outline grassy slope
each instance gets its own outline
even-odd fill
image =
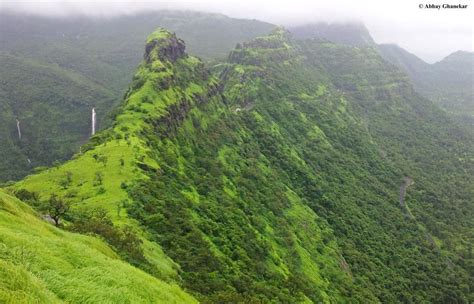
[[[122,261],[104,242],[92,237],[65,232],[39,219],[30,207],[2,191],[0,197],[0,302],[11,303],[99,303],[192,303],[196,301],[177,286],[166,283],[135,268]]]
[[[135,222],[130,220],[126,215],[126,211],[122,206],[126,205],[129,200],[126,190],[121,184],[130,184],[138,179],[146,178],[136,164],[138,160],[144,160],[151,166],[158,166],[149,160],[145,160],[145,149],[141,140],[137,137],[137,133],[133,132],[134,136],[130,136],[126,139],[110,139],[91,150],[77,155],[70,161],[59,167],[52,167],[38,174],[29,176],[15,185],[17,189],[24,188],[40,194],[40,200],[46,201],[53,192],[67,198],[77,210],[86,210],[96,207],[106,208],[116,223],[137,226]],[[175,266],[162,252],[159,246],[150,242],[145,242],[145,251],[148,258],[158,267],[158,271],[166,277],[172,277],[176,276]],[[120,128],[136,127],[140,122],[138,117],[124,113],[118,120],[125,120],[124,124],[119,124]],[[72,172],[72,183],[66,187],[60,186],[60,182],[65,178],[68,172]],[[94,185],[97,171],[103,175],[103,181],[101,185]],[[106,164],[97,161],[93,155],[106,156],[107,160]],[[124,133],[117,128],[118,134]],[[123,166],[120,164],[123,158]]]
[[[24,188],[40,194],[40,200],[47,200],[51,193],[55,193],[69,200],[76,211],[86,210],[96,207],[106,208],[116,224],[133,226],[139,231],[138,224],[127,216],[125,209],[120,207],[127,204],[128,196],[124,185],[129,185],[138,180],[147,178],[138,167],[136,163],[146,163],[148,167],[158,168],[157,164],[146,155],[147,148],[139,137],[139,133],[143,127],[144,114],[136,111],[136,105],[142,103],[142,97],[152,84],[157,75],[154,75],[140,90],[132,91],[122,113],[116,119],[116,124],[114,128],[99,134],[91,140],[97,144],[83,147],[91,150],[76,155],[74,159],[61,166],[48,169],[38,174],[29,176],[14,186],[17,189]],[[143,249],[146,257],[153,266],[155,274],[166,280],[175,280],[177,276],[177,267],[162,251],[158,244],[148,241],[146,233],[142,233]],[[155,115],[160,116],[167,103],[174,103],[178,97],[171,91],[159,96],[155,96],[157,103],[144,105]],[[60,186],[60,182],[66,177],[67,172],[71,172],[72,182],[66,187]],[[94,185],[94,180],[97,171],[103,175],[103,181],[101,185]],[[96,160],[96,155],[108,157],[105,164]],[[192,86],[185,93],[191,94],[200,87]],[[140,68],[137,73],[137,78],[143,78],[144,69]],[[192,65],[199,63],[195,58],[189,57],[188,62]]]

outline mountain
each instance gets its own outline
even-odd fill
[[[472,118],[474,114],[474,92],[473,88],[474,78],[474,53],[470,52],[459,51],[452,54],[440,61],[433,64],[429,64],[423,61],[414,55],[395,45],[385,44],[378,45],[378,47],[383,57],[388,61],[400,67],[408,74],[415,85],[416,89],[422,94],[440,105],[448,111],[463,117],[472,125]]]
[[[282,27],[272,33],[238,45],[225,60],[208,69],[202,61],[185,53],[185,43],[167,30],[158,30],[147,38],[144,57],[120,106],[114,112],[111,127],[98,133],[68,162],[30,176],[4,190],[32,206],[43,215],[59,203],[71,205],[71,210],[61,218],[59,226],[75,234],[55,229],[58,238],[81,238],[80,233],[101,237],[123,264],[130,263],[134,273],[147,272],[150,285],[157,280],[175,284],[203,303],[312,303],[388,303],[403,302],[460,303],[473,301],[470,273],[472,269],[474,168],[470,152],[474,149],[474,134],[456,123],[453,118],[416,92],[407,76],[392,64],[388,64],[373,47],[355,47],[312,39],[295,39]],[[41,268],[34,273],[45,287],[66,302],[91,302],[95,294],[89,293],[78,301],[74,290],[66,289],[60,295],[47,278],[48,269]],[[33,251],[25,258],[14,256],[11,263],[27,269],[40,253]],[[134,294],[123,291],[123,301],[132,301]],[[112,277],[116,269],[106,267],[102,273]],[[10,287],[13,279],[5,276],[0,282]],[[83,275],[82,280],[89,283],[94,280],[94,275]],[[20,225],[10,225],[13,232],[26,228]],[[58,252],[59,257],[66,260],[69,255]],[[131,270],[127,267],[121,274],[126,277]],[[8,225],[1,220],[1,229]],[[10,214],[2,208],[0,214]]]
[[[120,101],[135,70],[142,57],[141,45],[149,33],[160,25],[173,29],[187,40],[191,52],[207,60],[223,57],[238,43],[269,32],[275,26],[260,21],[229,18],[222,15],[188,12],[161,11],[106,19],[85,17],[55,18],[40,17],[2,12],[0,16],[0,107],[3,111],[0,115],[0,181],[16,180],[24,176],[37,166],[51,165],[54,161],[65,161],[89,138],[91,131],[90,119],[92,107],[96,108],[98,128],[107,128],[110,122],[109,113]],[[16,122],[18,118],[22,133],[21,141],[17,135]]]
[[[288,28],[297,39],[307,39],[326,40],[336,43],[356,47],[372,47],[378,50],[384,59],[398,67],[408,75],[419,93],[438,104],[443,108],[452,113],[457,115],[469,125],[472,125],[472,119],[474,108],[473,81],[474,61],[474,53],[461,51],[453,53],[437,63],[429,64],[395,44],[384,44],[376,45],[365,25],[355,22],[345,23],[323,23],[307,24]]]
[[[331,23],[317,22],[319,23],[305,24],[299,26],[289,27],[289,31],[293,34],[295,38],[302,39],[311,39],[328,40],[337,43],[353,46],[374,46],[376,45],[364,24],[356,22],[336,23]]]

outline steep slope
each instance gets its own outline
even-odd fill
[[[340,266],[343,261],[329,227],[314,214],[292,190],[276,177],[264,158],[247,161],[258,147],[252,140],[252,132],[242,126],[238,115],[226,105],[219,92],[219,81],[208,73],[200,61],[184,53],[184,44],[174,36],[159,30],[149,37],[144,62],[138,70],[124,104],[115,120],[113,129],[103,132],[92,139],[92,145],[83,147],[84,154],[60,167],[27,178],[15,186],[16,193],[27,191],[39,193],[40,201],[46,200],[52,192],[62,196],[73,203],[77,212],[99,206],[106,208],[115,222],[145,229],[141,234],[145,244],[160,252],[159,243],[170,257],[180,265],[184,285],[196,293],[203,301],[238,301],[253,300],[291,302],[306,299],[329,302],[340,301],[353,289],[350,277]],[[144,247],[146,261],[139,264],[147,270],[150,263],[156,267],[154,271],[162,272],[161,265],[157,265]],[[61,181],[71,178],[66,187]],[[227,159],[232,162],[227,169],[225,164]],[[255,187],[257,183],[262,188],[258,191]],[[97,182],[98,174],[104,177]],[[158,264],[167,258],[160,257]],[[105,156],[106,162],[99,162]]]
[[[19,200],[0,190],[0,302],[5,303],[82,303],[89,302],[112,303],[159,303],[197,303],[194,299],[174,284],[166,283],[135,268],[122,261],[116,253],[103,242],[95,238],[62,231],[39,219],[32,209]]]
[[[358,271],[351,270],[356,278],[359,270],[374,277],[358,277],[367,286],[384,302],[400,301],[410,299],[414,301],[456,298],[462,299],[467,296],[468,269],[465,264],[473,258],[468,254],[473,234],[472,227],[473,193],[472,150],[474,142],[472,133],[457,127],[455,123],[432,104],[416,95],[404,75],[392,66],[386,64],[373,48],[356,48],[316,41],[298,42],[302,63],[288,60],[299,56],[284,53],[281,48],[268,52],[274,42],[263,40],[259,43],[266,48],[260,53],[269,58],[256,57],[257,52],[252,44],[232,57],[245,64],[262,65],[263,70],[237,78],[239,83],[246,80],[240,92],[244,106],[250,100],[267,96],[268,102],[265,110],[271,113],[262,120],[284,124],[285,138],[295,139],[289,147],[299,148],[306,161],[305,167],[312,167],[320,179],[314,183],[323,189],[325,200],[309,199],[318,214],[326,218],[334,231],[349,265],[359,265]],[[318,88],[314,86],[320,83],[344,96],[336,110],[323,110],[324,102],[320,102],[310,111],[297,110],[293,119],[288,119],[289,110],[278,109],[278,93],[286,92],[292,100],[304,99],[294,91],[297,87],[315,101],[323,98],[311,97]],[[403,214],[391,209],[395,200],[390,193],[397,194],[402,175],[409,174],[418,177],[417,195],[411,203],[416,206],[417,217],[426,227],[417,222],[406,222]],[[303,126],[297,126],[298,111],[308,116],[319,112],[324,111],[309,121],[316,121],[327,138],[335,140],[337,149],[328,155],[318,153],[316,147],[308,148],[308,139]],[[436,280],[426,280],[415,264],[397,264],[406,258],[427,264]],[[346,113],[360,123],[347,127],[336,123],[338,112]],[[440,254],[430,238],[426,239],[425,227],[442,239],[442,245],[446,252]],[[418,286],[420,281],[429,282],[427,286],[409,294],[397,289],[403,286]],[[455,268],[446,269],[445,253],[458,264]],[[442,291],[432,288],[442,280],[446,285]],[[278,155],[275,161],[281,164],[282,154],[272,153]],[[284,172],[294,172],[285,166]],[[307,174],[304,179],[306,183],[311,175]],[[449,281],[458,276],[459,282]],[[323,113],[331,113],[325,120]],[[381,244],[391,244],[389,249]],[[270,65],[276,61],[280,66]],[[294,101],[289,109],[296,107]],[[260,90],[248,89],[257,86]]]
[[[329,71],[333,82],[340,90],[344,90],[355,109],[364,120],[365,127],[378,147],[380,156],[393,165],[398,172],[413,179],[415,184],[410,187],[407,213],[415,220],[438,259],[438,267],[444,264],[449,271],[454,270],[448,277],[468,275],[472,258],[471,251],[474,234],[473,227],[474,168],[472,154],[474,143],[474,136],[472,130],[457,125],[456,121],[429,101],[419,96],[408,82],[406,77],[392,66],[386,64],[373,48],[364,49],[333,45],[307,40],[304,44],[305,52],[318,65]],[[439,293],[435,299],[452,302],[455,297],[453,290],[461,291],[469,296],[468,287],[464,283],[455,288]]]
[[[141,44],[159,24],[175,30],[189,41],[191,52],[210,60],[217,57],[224,57],[235,44],[268,32],[272,29],[273,25],[253,20],[235,19],[215,14],[165,11],[106,19],[81,17],[63,18],[47,18],[1,12],[0,17],[0,106],[5,109],[0,117],[0,128],[2,144],[0,148],[0,181],[15,180],[24,176],[36,166],[51,165],[55,160],[62,161],[69,158],[90,136],[90,114],[92,106],[96,108],[99,128],[109,127],[110,121],[108,114],[119,103],[142,56]],[[17,117],[24,128],[25,137],[23,141],[17,140],[15,130]]]
[[[409,76],[416,90],[424,96],[450,112],[455,114],[470,125],[473,123],[472,114],[474,110],[473,98],[473,89],[474,85],[473,74],[474,66],[473,53],[460,51],[453,53],[437,63],[429,64],[395,44],[384,44],[376,45],[366,27],[362,24],[351,22],[345,23],[326,23],[306,24],[289,28],[296,39],[310,39],[323,40],[355,47],[372,47],[378,50],[384,59],[398,67]]]
[[[449,111],[465,118],[472,126],[474,111],[474,57],[474,53],[458,51],[448,56],[442,60],[433,64],[428,64],[412,54],[395,45],[383,44],[378,46],[381,54],[386,60],[398,66],[408,74],[419,92]]]
[[[184,42],[162,29],[149,36],[143,63],[139,67],[123,103],[116,112],[113,127],[98,134],[68,163],[28,177],[10,188],[20,197],[40,207],[54,193],[71,202],[75,212],[68,217],[64,227],[101,235],[99,231],[87,231],[89,209],[104,208],[116,227],[129,226],[141,241],[138,252],[115,245],[114,240],[105,238],[123,258],[158,278],[178,280],[200,301],[217,303],[264,302],[288,303],[467,302],[472,300],[469,272],[471,263],[473,192],[471,152],[474,144],[472,134],[456,126],[444,112],[416,94],[404,74],[384,61],[373,48],[351,47],[313,40],[295,41],[281,27],[272,34],[238,46],[225,62],[214,66],[214,77],[199,60],[184,53]],[[408,189],[402,207],[399,201],[399,190],[407,175],[416,182]]]
[[[41,63],[37,61],[0,53],[0,64],[2,68],[0,72],[0,103],[4,109],[0,115],[1,137],[2,143],[0,151],[0,179],[16,179],[20,178],[30,171],[33,167],[49,163],[53,160],[64,160],[76,150],[78,143],[84,143],[90,135],[91,129],[89,117],[92,107],[96,106],[98,112],[103,113],[113,106],[116,93],[102,85],[96,83],[77,73],[66,70],[54,65]],[[20,135],[17,129],[17,123],[20,129]]]

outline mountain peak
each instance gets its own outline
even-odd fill
[[[268,35],[258,37],[248,42],[243,43],[242,45],[238,44],[236,48],[229,54],[229,63],[237,63],[244,64],[259,65],[266,61],[283,61],[289,59],[293,48],[291,45],[291,33],[286,29],[282,27],[277,27]]]
[[[175,34],[168,31],[162,28],[161,27],[148,36],[146,45],[144,58],[147,63],[150,63],[155,60],[175,62],[177,59],[182,58],[186,56],[185,49],[185,44],[181,39],[177,38]]]

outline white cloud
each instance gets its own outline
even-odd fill
[[[422,0],[361,0],[357,1],[341,0],[280,0],[266,1],[246,0],[234,1],[212,0],[203,1],[187,0],[162,1],[156,0],[143,1],[123,0],[79,0],[73,1],[69,0],[25,1],[0,0],[1,8],[22,11],[34,14],[44,15],[65,16],[73,14],[108,17],[123,14],[131,14],[147,10],[170,9],[187,9],[222,13],[231,17],[246,18],[253,18],[283,25],[291,25],[321,21],[335,22],[356,20],[364,22],[378,43],[396,43],[430,62],[438,60],[452,52],[460,49],[473,51],[473,8],[470,0],[428,0],[429,2]],[[420,9],[419,4],[437,4],[442,5],[443,3],[454,4],[468,4],[467,9]]]

